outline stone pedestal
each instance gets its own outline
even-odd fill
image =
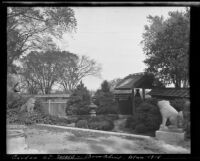
[[[182,141],[184,141],[185,135],[185,131],[184,133],[181,129],[177,129],[177,131],[173,130],[175,131],[165,130],[160,130],[156,131],[156,137],[157,139],[165,141],[166,143],[170,143],[174,144],[178,143]]]

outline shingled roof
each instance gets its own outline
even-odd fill
[[[129,75],[122,80],[116,85],[115,90],[122,89],[127,89],[140,88],[144,87],[145,88],[151,88],[152,82],[153,82],[152,75],[151,76],[146,74],[142,72],[143,73],[137,73]]]
[[[189,88],[179,88],[181,89],[173,88],[162,88],[156,89],[157,88],[153,89],[148,93],[148,94],[152,96],[167,97],[175,97],[184,98],[188,98],[190,97],[190,93]]]

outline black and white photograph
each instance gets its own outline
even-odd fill
[[[113,6],[60,6],[56,5],[26,6],[7,6],[6,28],[7,32],[7,80],[6,125],[6,154],[13,154],[191,154],[190,119],[190,80],[189,76],[190,40],[190,6]]]

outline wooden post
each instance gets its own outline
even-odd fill
[[[142,92],[143,100],[145,100],[145,88],[142,88]]]
[[[136,111],[135,106],[135,100],[134,91],[134,87],[132,90],[132,98],[131,96],[132,100],[132,113],[134,116]]]

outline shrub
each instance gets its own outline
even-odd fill
[[[135,103],[135,107],[137,108],[143,101],[141,98],[135,97],[135,101],[134,99]]]
[[[149,98],[149,99],[140,104],[136,110],[136,114],[133,116],[127,118],[125,127],[130,128],[137,131],[138,132],[155,132],[159,127],[161,123],[162,119],[159,109],[156,104],[157,104],[157,101],[158,100]],[[144,128],[144,130],[143,131],[140,129]]]
[[[114,99],[114,95],[110,90],[110,89],[109,85],[107,81],[104,81],[101,85],[101,89],[97,90],[95,94],[95,99],[94,103],[98,106],[97,110],[97,114],[118,114],[119,112],[119,110],[117,104]]]
[[[40,112],[37,108],[34,111],[34,112],[29,115],[26,111],[21,111],[20,113],[20,106],[19,108],[9,109],[7,109],[7,122],[10,123],[24,124],[29,125],[37,123],[49,124],[60,125],[66,125],[70,123],[71,123],[71,121],[64,118],[60,118],[55,116],[50,116]]]
[[[161,125],[162,118],[158,107],[152,104],[146,103],[148,102],[145,102],[141,104],[138,109],[137,112],[136,117],[137,115],[137,119],[139,123],[143,123],[150,131],[154,131],[158,129],[159,129],[160,123]]]
[[[7,91],[7,107],[10,108],[17,108],[22,106],[28,99],[28,98],[23,97],[19,94],[12,91]]]
[[[75,127],[82,128],[88,128],[88,124],[87,120],[81,120],[77,121],[77,123],[75,125]]]
[[[118,114],[119,112],[117,104],[113,102],[114,103],[112,103],[105,105],[106,104],[102,105],[102,104],[98,107],[96,111],[98,115],[99,114]]]
[[[153,98],[147,98],[145,101],[146,103],[151,104],[155,106],[157,106],[158,100],[159,99]]]
[[[90,96],[89,92],[82,82],[81,82],[73,92],[69,99],[67,103],[66,114],[69,115],[87,115],[89,112]]]
[[[189,138],[190,138],[190,101],[186,101],[183,107],[183,111],[184,123],[184,129],[186,132],[186,137]]]
[[[42,103],[40,99],[36,99],[35,104],[35,105],[34,109],[38,111],[39,112],[44,113],[42,109],[43,107]]]
[[[90,122],[89,125],[90,130],[91,129],[102,130],[109,131],[113,129],[114,127],[114,123],[110,120],[101,120],[103,121],[98,121]]]
[[[107,116],[112,120],[114,121],[115,120],[119,119],[119,115],[117,114],[108,114]]]
[[[126,121],[125,126],[127,128],[135,129],[135,127],[137,123],[137,118],[133,116],[129,116]]]
[[[173,106],[179,113],[179,111],[183,111],[184,103],[185,105],[185,100],[183,99],[173,99],[175,100],[170,100],[170,102],[171,106]]]
[[[135,131],[139,133],[144,133],[148,132],[148,130],[147,126],[145,126],[142,122],[141,124],[137,124],[135,127]]]

